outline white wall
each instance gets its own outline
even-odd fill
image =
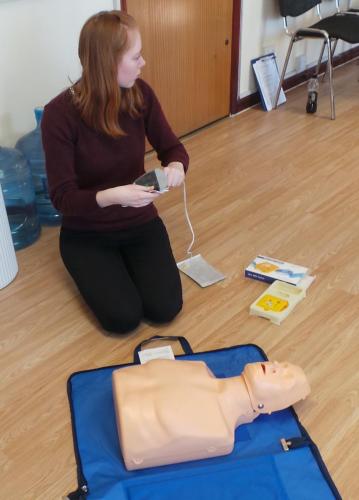
[[[12,147],[20,136],[34,128],[35,124],[33,113],[34,107],[43,105],[69,85],[69,78],[74,80],[80,75],[80,67],[77,54],[77,48],[79,32],[86,19],[96,12],[120,7],[120,0],[0,0],[0,145]],[[239,96],[244,97],[256,90],[251,68],[250,60],[272,49],[277,54],[278,64],[281,69],[289,40],[285,34],[277,5],[277,0],[242,0],[242,15]],[[311,41],[304,41],[296,43],[287,75],[302,71],[301,63],[311,67],[318,56],[319,43]],[[323,13],[330,13],[335,0],[323,0]],[[309,15],[298,21],[308,24],[313,21]],[[341,44],[338,52],[351,46]],[[352,6],[359,6],[359,0],[352,0]]]
[[[279,69],[282,69],[290,38],[285,33],[278,6],[278,0],[242,0],[241,31],[240,56],[240,78],[238,92],[238,96],[242,98],[257,91],[250,62],[253,59],[271,51],[275,52]],[[321,45],[319,41],[309,40],[303,40],[294,44],[287,71],[287,77],[300,72],[316,63],[319,55]],[[315,8],[311,12],[297,18],[288,20],[289,28],[307,26],[318,21]],[[336,12],[335,0],[323,0],[321,10],[323,15],[329,15]],[[351,48],[350,44],[340,42],[335,53],[338,54]],[[351,7],[359,7],[359,0],[352,0]],[[341,0],[342,9],[348,6],[348,0]]]
[[[101,10],[108,10],[120,5],[120,1],[112,0],[0,0],[0,145],[13,147],[18,138],[35,127],[33,112],[34,107],[43,105],[70,84],[68,78],[74,80],[80,75],[80,66],[77,54],[78,37],[82,26],[88,17]]]

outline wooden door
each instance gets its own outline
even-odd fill
[[[140,27],[143,46],[143,55],[146,61],[142,76],[154,89],[169,121],[176,134],[181,136],[229,114],[230,100],[232,6],[233,0],[126,0],[126,11],[134,16]]]

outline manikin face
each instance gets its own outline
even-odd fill
[[[246,365],[244,371],[245,380],[252,404],[254,410],[263,413],[267,413],[285,408],[297,401],[306,397],[310,391],[309,385],[303,370],[299,367],[290,363],[266,362],[254,363]]]
[[[146,64],[141,54],[142,46],[141,37],[138,30],[128,30],[129,44],[129,48],[123,55],[118,65],[117,74],[117,80],[120,86],[124,88],[130,88],[134,85],[135,81],[139,76],[141,72],[141,68]]]

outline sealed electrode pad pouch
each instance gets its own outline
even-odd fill
[[[206,262],[206,260],[199,254],[194,256],[177,263],[179,270],[188,276],[196,282],[202,287],[206,287],[216,283],[224,279],[225,277],[222,273]]]

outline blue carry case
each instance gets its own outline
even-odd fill
[[[267,500],[319,500],[342,499],[331,478],[316,446],[299,421],[295,411],[291,408],[268,415],[261,415],[252,423],[238,427],[235,434],[235,446],[231,455],[129,472],[125,469],[119,446],[112,395],[112,370],[132,363],[73,373],[68,381],[68,393],[71,411],[73,435],[78,475],[78,489],[67,497],[72,500],[251,500],[259,498]],[[164,337],[156,336],[146,342],[156,338],[167,338],[179,340],[186,354],[175,357],[181,360],[203,360],[217,377],[226,377],[240,375],[246,363],[267,360],[265,353],[256,345],[242,345],[194,354],[185,337]],[[134,364],[139,362],[138,353],[144,342],[135,348]]]

